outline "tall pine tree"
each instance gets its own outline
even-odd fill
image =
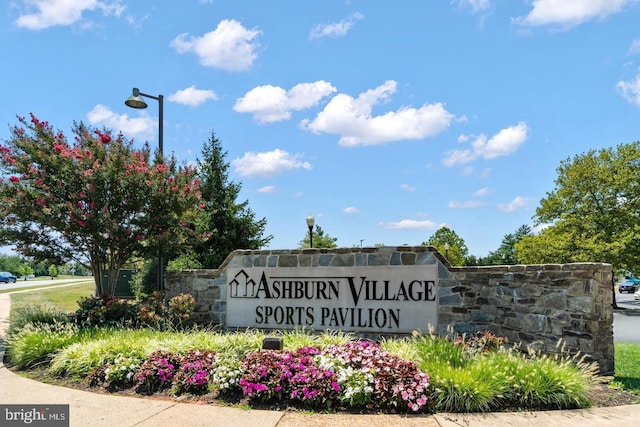
[[[205,206],[195,227],[206,236],[194,248],[198,260],[204,268],[218,268],[230,252],[237,249],[259,249],[270,242],[272,236],[264,236],[266,218],[256,220],[255,213],[248,207],[248,201],[238,203],[236,200],[241,189],[241,184],[229,180],[228,171],[229,165],[226,161],[227,152],[223,151],[220,141],[212,130],[209,140],[202,146],[202,160],[197,159],[202,202]]]

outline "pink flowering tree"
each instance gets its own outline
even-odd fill
[[[74,123],[75,140],[70,144],[63,134],[32,115],[30,119],[18,118],[19,124],[12,128],[10,141],[0,144],[0,196],[3,202],[0,206],[0,242],[16,245],[17,250],[23,255],[60,264],[73,259],[93,272],[97,295],[114,293],[120,268],[134,256],[155,257],[175,253],[176,246],[186,244],[195,237],[189,225],[200,205],[198,183],[193,169],[177,166],[174,157],[166,161],[158,156],[152,164],[148,145],[138,150],[120,134],[114,137],[110,131],[93,129],[81,124]],[[109,283],[104,283],[104,271],[109,271]]]

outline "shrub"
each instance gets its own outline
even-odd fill
[[[134,322],[136,315],[137,307],[127,300],[107,295],[103,295],[99,297],[92,296],[83,298],[78,301],[79,308],[75,313],[75,321],[81,325],[100,326],[123,326]]]
[[[137,358],[122,355],[115,358],[113,362],[105,367],[104,372],[105,381],[108,382],[111,387],[124,387],[131,386],[134,382],[134,378],[142,363],[142,360]]]
[[[10,320],[10,324],[7,332],[8,336],[14,335],[24,328],[28,323],[34,326],[43,325],[51,325],[55,324],[59,325],[70,322],[69,315],[52,305],[26,305],[11,311]]]
[[[454,344],[462,345],[465,349],[473,355],[477,355],[479,353],[483,353],[502,350],[507,341],[506,338],[497,336],[488,331],[480,331],[473,335],[458,335],[453,341]]]
[[[136,384],[136,392],[149,395],[171,386],[173,378],[179,367],[179,358],[172,353],[161,350],[157,350],[150,355],[142,364],[134,377]]]
[[[400,359],[381,350],[378,344],[368,341],[353,341],[343,345],[330,346],[323,351],[313,347],[307,347],[300,349],[294,353],[286,351],[265,351],[249,353],[243,361],[244,374],[240,382],[243,392],[252,398],[267,401],[290,399],[301,401],[306,405],[317,406],[330,406],[339,402],[352,406],[364,405],[380,409],[387,407],[404,412],[425,410],[428,399],[429,376],[419,371],[415,363]]]
[[[165,312],[166,314],[166,306],[164,302],[164,294],[159,291],[154,291],[149,297],[144,299],[139,305],[137,315],[137,319],[140,324],[153,327],[160,328],[166,323]]]
[[[382,350],[378,344],[371,341],[352,341],[343,346],[332,346],[325,350],[324,354],[333,356],[343,361],[355,370],[373,375],[373,392],[370,398],[381,407],[393,408],[402,411],[410,410],[415,412],[425,408],[428,400],[429,376],[420,371],[416,363],[399,358]],[[360,392],[362,397],[367,395],[366,390]]]
[[[173,392],[176,394],[188,393],[195,394],[202,394],[208,391],[210,379],[213,368],[217,361],[216,353],[212,351],[203,351],[191,350],[179,360],[180,367],[174,379]]]
[[[293,375],[290,370],[294,357],[291,352],[283,351],[268,350],[266,351],[250,352],[244,358],[242,362],[243,375],[239,382],[242,389],[243,393],[251,398],[266,401],[273,399],[280,399],[288,397],[286,391],[286,384],[285,380]]]
[[[36,366],[42,364],[48,363],[56,352],[74,342],[78,341],[78,327],[73,324],[65,322],[60,323],[55,322],[51,324],[37,324],[29,323],[24,326],[16,333],[9,337],[9,343],[7,351],[11,361],[18,369],[23,369]]]
[[[182,327],[188,324],[195,307],[195,298],[189,294],[179,294],[169,300],[168,311],[170,321],[176,326]]]
[[[241,360],[233,355],[225,355],[217,354],[216,359],[211,371],[210,384],[212,388],[220,393],[233,393],[240,390],[240,380],[243,373]]]

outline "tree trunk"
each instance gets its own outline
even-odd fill
[[[91,262],[91,266],[94,278],[95,286],[95,296],[100,296],[105,293],[104,280],[104,271],[102,263],[96,262]]]
[[[114,268],[110,266],[108,273],[109,282],[108,285],[109,295],[114,296],[115,296],[116,290],[119,274],[120,268]]]

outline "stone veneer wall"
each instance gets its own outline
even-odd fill
[[[566,349],[573,353],[579,352],[598,362],[601,374],[612,374],[614,369],[612,268],[610,264],[594,263],[461,267],[450,267],[445,258],[433,247],[417,246],[394,247],[285,250],[238,250],[231,253],[218,270],[192,270],[165,274],[165,285],[168,299],[180,293],[190,293],[196,298],[195,320],[200,323],[211,323],[224,326],[226,313],[226,267],[329,267],[404,265],[438,265],[438,334],[443,335],[451,332],[470,334],[485,330],[507,338],[512,343],[517,343],[548,353],[556,353],[558,341],[562,338]]]

